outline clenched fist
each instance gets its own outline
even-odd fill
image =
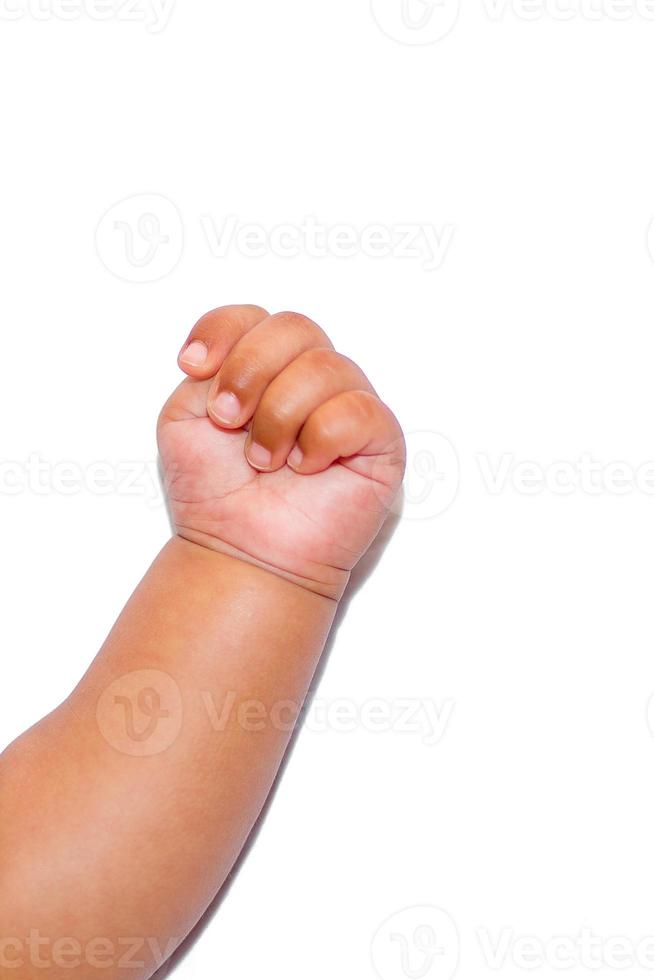
[[[158,423],[158,442],[175,528],[179,535],[201,545],[252,562],[323,595],[339,599],[353,568],[376,536],[401,483],[406,458],[401,428],[389,408],[380,400],[361,368],[336,350],[320,327],[305,316],[289,312],[270,315],[258,306],[225,306],[203,316],[192,331],[178,359],[187,376],[164,406]]]

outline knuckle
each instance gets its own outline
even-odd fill
[[[310,443],[318,447],[328,446],[333,441],[334,435],[332,423],[327,419],[322,419],[318,418],[313,420],[308,434]]]
[[[258,319],[263,320],[268,316],[267,311],[259,306],[248,304],[241,305],[233,304],[219,307],[208,311],[199,319],[193,328],[191,336],[208,341],[227,331],[239,330]]]
[[[268,429],[278,431],[286,429],[292,424],[292,413],[288,405],[277,399],[278,400],[267,402],[262,402],[257,412],[257,424]]]
[[[245,314],[261,314],[262,318],[268,316],[267,310],[255,304],[227,304],[208,311],[201,317],[198,323],[202,323],[207,320],[214,321],[220,319],[230,319],[239,318]]]
[[[346,394],[345,399],[347,406],[347,410],[350,412],[358,419],[359,423],[364,425],[373,421],[378,411],[379,405],[379,401],[375,396],[368,392],[364,391],[353,391]]]
[[[324,372],[335,373],[341,365],[342,362],[341,355],[337,354],[333,349],[324,347],[316,347],[303,352],[298,359],[303,369],[309,372]]]
[[[255,304],[246,304],[239,306],[233,306],[224,308],[235,312],[236,310],[240,314],[247,312],[260,317],[262,320],[270,316],[267,310]]]
[[[211,337],[220,328],[222,316],[225,308],[219,308],[207,312],[198,320],[193,328],[192,333],[194,336],[198,336],[202,338]]]
[[[274,314],[271,318],[274,321],[282,320],[285,322],[302,324],[309,323],[309,324],[313,322],[305,315],[293,310],[283,310]]]
[[[322,329],[312,320],[303,314],[293,311],[284,311],[274,315],[270,318],[274,323],[282,325],[286,328],[305,336],[318,334],[322,335]]]
[[[218,382],[221,390],[229,390],[238,395],[246,394],[255,382],[259,371],[258,364],[254,361],[234,354],[226,360],[219,373]]]

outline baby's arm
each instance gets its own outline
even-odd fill
[[[313,322],[291,313],[270,318],[256,306],[217,310],[199,322],[191,337],[190,360],[180,360],[189,377],[172,396],[160,418],[159,443],[177,532],[146,574],[85,677],[64,703],[0,755],[0,978],[144,978],[150,976],[199,919],[228,874],[266,798],[322,650],[350,570],[376,534],[402,477],[403,457],[400,427],[356,366],[333,351],[326,337]],[[232,405],[239,412],[228,420],[215,407]]]
[[[89,672],[67,702],[21,738],[0,757],[0,852],[1,856],[0,937],[23,939],[22,969],[6,968],[19,954],[9,947],[4,951],[2,977],[91,977],[94,953],[83,953],[79,970],[65,968],[76,955],[60,957],[60,967],[44,971],[44,962],[53,960],[52,941],[71,937],[85,948],[97,936],[114,943],[116,964],[128,948],[119,940],[141,936],[167,954],[194,925],[225,878],[263,804],[289,738],[290,705],[301,705],[332,620],[336,603],[256,567],[177,537],[164,548],[129,602]],[[132,708],[134,732],[148,732],[148,711],[158,725],[143,743],[125,739],[125,709],[147,690],[153,692],[145,714]],[[147,943],[134,958],[147,961],[144,970],[97,969],[98,976],[148,976],[156,965]],[[33,928],[50,940],[30,972],[27,941]],[[109,682],[135,671],[116,687],[116,695],[128,701],[96,707]],[[121,742],[128,751],[158,752],[140,757],[121,752]],[[158,719],[161,709],[184,716]],[[175,703],[175,685],[181,692],[182,710]],[[104,949],[97,963],[112,958]]]

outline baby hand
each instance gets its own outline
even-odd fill
[[[158,441],[176,533],[198,544],[252,562],[320,594],[339,599],[351,571],[376,536],[402,481],[405,457],[401,427],[358,366],[335,350],[326,335],[313,321],[296,313],[269,314],[257,306],[230,306],[206,314],[193,329],[179,357],[180,368],[188,375],[164,406],[158,423]]]

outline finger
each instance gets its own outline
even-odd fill
[[[246,458],[255,469],[273,471],[284,465],[306,420],[323,403],[343,392],[351,390],[363,390],[375,394],[372,386],[361,369],[350,359],[329,348],[315,348],[301,354],[272,381],[263,394],[254,415],[245,449]]]
[[[236,342],[259,322],[268,317],[267,311],[255,305],[231,305],[216,309],[206,314],[196,323],[183,346],[178,357],[178,364],[185,373],[198,380],[208,379],[216,374],[225,358]]]
[[[318,407],[307,420],[289,457],[288,464],[298,473],[311,474],[323,471],[336,461],[341,460],[350,468],[364,475],[385,482],[399,485],[404,467],[404,441],[399,423],[389,408],[374,395],[367,391],[349,391],[338,395]]]
[[[269,317],[257,324],[237,342],[226,358],[209,392],[207,407],[208,414],[219,425],[230,428],[243,426],[253,415],[264,391],[275,377],[299,355],[309,349],[321,347],[331,348],[332,344],[318,325],[308,318],[296,313],[280,313]]]

